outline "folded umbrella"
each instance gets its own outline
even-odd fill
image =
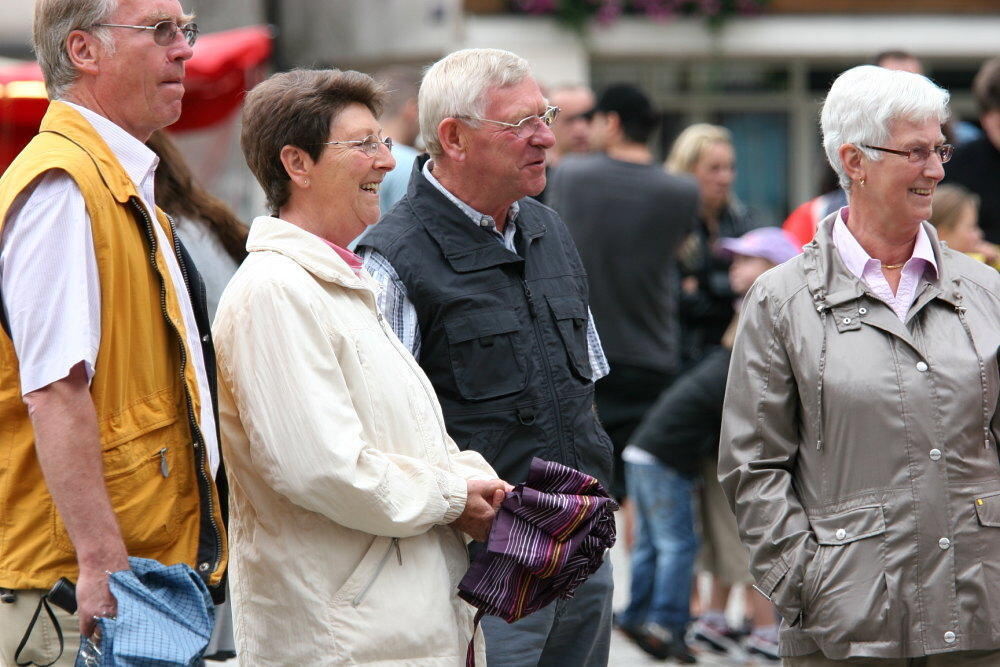
[[[95,666],[108,667],[179,667],[198,664],[210,639],[214,623],[214,608],[208,588],[199,576],[186,564],[166,566],[154,560],[129,557],[130,569],[112,573],[109,577],[110,589],[117,601],[117,617],[99,619],[100,641],[98,646],[84,638],[75,667]]]
[[[536,458],[532,460],[526,481],[507,494],[494,521],[486,546],[475,558],[459,585],[459,596],[477,608],[476,623],[486,614],[495,615],[511,623],[540,609],[559,598],[571,598],[574,592],[602,564],[605,551],[614,545],[616,534],[613,514],[619,507],[596,478],[558,463]],[[470,642],[469,665],[474,656]]]

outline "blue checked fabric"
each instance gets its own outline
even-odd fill
[[[177,667],[198,665],[209,642],[214,625],[214,607],[207,587],[200,577],[186,564],[166,566],[154,560],[129,557],[130,570],[112,573],[109,578],[110,589],[117,601],[117,618],[103,618],[99,620],[101,639],[96,651],[87,638],[83,640],[75,667]]]

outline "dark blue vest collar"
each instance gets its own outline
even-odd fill
[[[493,233],[476,225],[442,193],[423,176],[422,169],[430,156],[422,155],[415,160],[408,188],[407,197],[417,218],[439,247],[454,271],[464,273],[505,264],[523,264],[523,258],[505,248]],[[545,234],[545,224],[531,212],[531,203],[526,198],[521,200],[521,211],[516,222],[519,232],[526,247],[534,240]]]

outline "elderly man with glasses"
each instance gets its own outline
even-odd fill
[[[180,115],[186,64],[198,31],[176,0],[39,0],[35,3],[34,44],[52,102],[36,136],[0,179],[0,320],[0,452],[0,516],[0,664],[53,663],[61,649],[44,614],[22,649],[17,646],[40,609],[42,594],[62,576],[76,583],[78,620],[56,611],[66,647],[93,633],[96,618],[116,614],[116,601],[108,587],[108,573],[127,569],[130,555],[189,565],[219,594],[227,560],[221,498],[214,480],[220,464],[215,412],[214,361],[201,282],[167,218],[154,204],[153,186],[157,157],[144,143],[154,131],[173,123]],[[71,649],[54,664],[73,664]]]
[[[480,451],[501,477],[512,483],[524,482],[532,456],[556,461],[593,475],[607,486],[611,475],[611,445],[593,410],[593,382],[607,373],[607,364],[589,311],[587,277],[573,241],[558,214],[529,198],[545,187],[546,152],[555,142],[550,126],[559,109],[548,105],[523,58],[495,48],[456,51],[433,65],[424,77],[418,97],[421,128],[429,153],[415,162],[407,194],[358,244],[366,267],[383,286],[380,307],[404,344],[411,349],[436,389],[450,434],[462,448]],[[495,618],[483,619],[489,665],[557,664],[600,665],[607,663],[611,620],[611,572],[607,563],[569,600],[562,600],[510,626]]]

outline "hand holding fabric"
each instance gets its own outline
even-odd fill
[[[497,479],[489,480],[474,480],[467,480],[467,498],[465,507],[461,515],[454,521],[452,525],[477,541],[484,542],[487,538],[498,508],[503,501],[507,491],[514,488],[502,480]]]

